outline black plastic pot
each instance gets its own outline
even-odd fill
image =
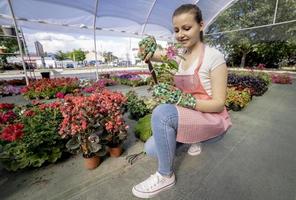
[[[50,72],[42,72],[40,73],[42,77],[42,78],[46,78],[50,79]]]
[[[232,104],[231,106],[231,110],[235,111],[239,111],[242,110],[242,106],[241,108],[240,106],[236,104]]]

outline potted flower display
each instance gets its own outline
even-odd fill
[[[63,116],[63,121],[62,121],[59,133],[64,137],[70,136],[71,138],[66,145],[66,146],[69,151],[73,153],[77,153],[81,150],[85,161],[85,167],[88,169],[93,169],[97,167],[100,163],[100,158],[98,153],[104,153],[104,147],[100,143],[99,135],[102,130],[102,125],[101,127],[100,121],[102,117],[98,108],[95,101],[91,97],[83,96],[67,96],[64,98],[64,102],[61,107],[61,111]]]
[[[61,107],[61,111],[63,116],[63,120],[61,124],[59,133],[64,137],[72,137],[66,145],[66,146],[70,151],[75,153],[82,151],[83,156],[85,159],[85,166],[89,169],[95,169],[99,164],[100,156],[106,155],[105,147],[108,140],[112,139],[114,135],[122,138],[120,134],[125,127],[121,117],[121,108],[124,98],[122,94],[105,90],[104,90],[99,93],[94,93],[89,96],[65,96],[63,105]]]
[[[126,104],[127,100],[121,93],[116,92],[112,92],[108,90],[103,90],[101,93],[101,97],[105,98],[104,108],[105,107],[106,107],[108,111],[108,113],[103,120],[104,130],[101,136],[103,143],[107,145],[109,150],[110,156],[113,157],[119,157],[121,154],[123,150],[121,144],[122,146],[123,141],[127,138],[127,131],[128,127],[125,123],[123,119],[124,105]]]

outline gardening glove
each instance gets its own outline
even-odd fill
[[[196,105],[196,98],[190,94],[183,93],[182,91],[175,87],[164,83],[160,83],[160,84],[154,86],[153,91],[153,95],[159,103],[164,103],[175,104],[179,106],[191,109],[195,109]]]
[[[152,57],[155,52],[157,48],[157,44],[155,38],[153,36],[150,36],[146,37],[139,42],[139,51],[138,55],[140,58],[142,60],[146,62]]]

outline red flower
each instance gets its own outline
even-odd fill
[[[16,123],[18,124],[11,124],[4,128],[1,135],[1,138],[6,141],[10,141],[11,142],[16,140],[22,137],[23,135],[23,131],[24,125],[20,123]]]
[[[63,99],[65,96],[65,94],[61,92],[57,92],[59,93],[56,93],[56,97],[60,99]]]
[[[0,103],[0,110],[5,109],[13,109],[14,108],[14,104],[4,103]]]
[[[0,111],[0,124],[3,124],[8,122],[14,119],[15,117],[16,119],[16,116],[14,112],[10,110],[11,111],[9,111],[5,113],[1,113]]]
[[[29,91],[28,87],[24,87],[22,88],[21,88],[20,92],[23,94],[28,92]]]
[[[24,114],[26,117],[30,117],[35,115],[35,112],[31,110],[26,110],[24,113]]]

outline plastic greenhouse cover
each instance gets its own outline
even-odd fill
[[[23,28],[39,31],[50,31],[68,33],[93,33],[94,14],[97,1],[98,5],[96,15],[96,31],[98,35],[128,36],[139,37],[143,35],[154,35],[157,39],[168,40],[173,36],[173,30],[171,20],[173,11],[182,4],[190,3],[197,4],[203,12],[204,21],[206,25],[210,24],[217,15],[233,3],[233,0],[144,0],[56,0],[11,0],[13,10],[19,25]],[[0,25],[12,25],[12,19],[7,0],[0,0]]]

